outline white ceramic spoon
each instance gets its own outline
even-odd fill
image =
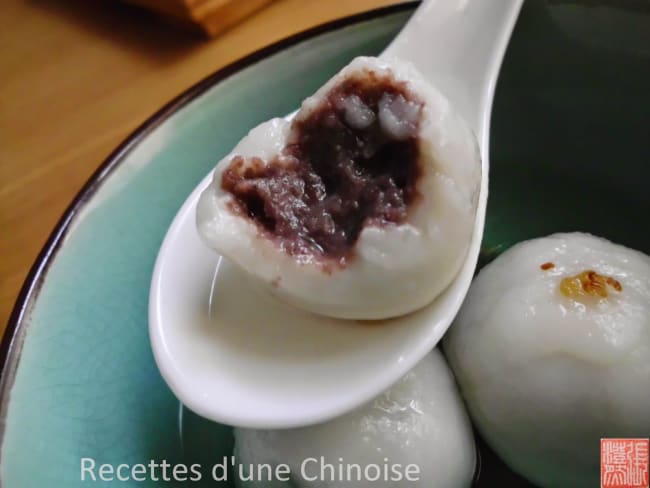
[[[209,174],[186,200],[167,233],[155,265],[150,295],[150,335],[155,358],[162,375],[178,398],[190,409],[211,420],[242,427],[261,428],[283,428],[313,424],[336,417],[372,399],[411,369],[436,345],[453,320],[468,290],[478,257],[483,230],[487,197],[489,125],[493,94],[502,58],[523,0],[426,0],[383,55],[409,60],[448,97],[477,133],[483,160],[483,176],[475,229],[465,264],[449,288],[430,305],[411,315],[376,324],[331,319],[310,314],[279,302],[252,286],[229,261],[223,260],[201,242],[195,226],[195,207],[200,194],[210,182]]]

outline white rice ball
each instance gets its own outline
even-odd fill
[[[434,350],[400,381],[368,405],[344,416],[320,425],[288,430],[235,430],[235,455],[247,475],[250,466],[287,464],[290,468],[292,481],[271,483],[264,479],[249,483],[237,482],[242,487],[356,488],[384,486],[388,487],[459,488],[471,486],[475,464],[475,450],[471,427],[451,373],[439,351]],[[398,480],[395,473],[400,473],[405,477],[409,465],[411,481],[404,479]],[[327,464],[335,466],[333,472],[326,467],[321,474],[321,467]],[[380,466],[380,480],[375,480],[377,469],[373,466]],[[360,470],[354,467],[348,473],[348,466],[359,465]],[[384,466],[388,466],[388,476],[384,475]],[[235,480],[241,478],[236,471]]]
[[[419,74],[412,65],[403,62],[362,57],[356,59],[305,101],[293,120],[274,119],[255,128],[216,166],[212,183],[201,196],[197,211],[198,230],[208,245],[234,262],[277,296],[293,305],[318,314],[347,319],[383,319],[408,313],[427,305],[450,284],[462,265],[472,236],[481,177],[481,165],[478,145],[471,131],[446,99]],[[289,246],[260,231],[260,224],[244,213],[232,210],[237,206],[234,195],[222,187],[224,173],[237,160],[242,174],[253,167],[268,167],[271,161],[286,160],[286,147],[297,139],[296,124],[309,119],[333,90],[352,78],[357,79],[391,79],[422,102],[421,109],[411,101],[399,97],[383,96],[376,111],[370,110],[358,96],[352,95],[337,102],[349,130],[365,130],[373,124],[395,141],[417,136],[420,174],[416,181],[417,198],[409,205],[407,218],[401,222],[379,225],[376,221],[366,220],[352,247],[352,255],[343,262],[337,258],[318,258],[318,244],[314,245],[315,252],[288,253]],[[292,196],[304,191],[304,187],[295,186]]]
[[[475,280],[459,314],[444,340],[444,347],[474,421],[488,442],[509,466],[541,487],[599,487],[600,463],[600,439],[606,437],[650,437],[650,256],[587,234],[573,233],[554,235],[521,243],[513,247],[483,269]]]

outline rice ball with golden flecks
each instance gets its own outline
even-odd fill
[[[568,233],[531,240],[514,246],[484,268],[475,280],[459,314],[444,340],[444,348],[474,421],[487,441],[509,466],[541,487],[600,487],[600,439],[607,437],[650,437],[650,256],[588,234]]]

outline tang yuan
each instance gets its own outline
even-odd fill
[[[511,467],[541,487],[600,487],[600,438],[650,438],[650,256],[587,234],[558,234],[522,243],[507,251],[483,269],[474,282],[459,315],[444,339],[444,347],[474,421],[490,444]]]
[[[464,260],[472,235],[481,176],[481,164],[475,137],[447,100],[408,63],[363,57],[352,62],[303,103],[293,120],[273,119],[253,129],[216,167],[211,185],[202,193],[197,210],[198,228],[206,243],[264,284],[279,298],[308,311],[337,318],[380,319],[405,314],[427,305],[453,280]]]
[[[270,487],[277,488],[349,488],[384,487],[461,488],[471,486],[475,464],[475,450],[471,427],[451,373],[439,351],[434,350],[400,381],[369,404],[355,411],[328,422],[313,426],[287,430],[261,430],[235,429],[235,454],[243,471],[235,476],[240,488]],[[270,482],[259,477],[281,465],[288,466],[291,480]],[[249,483],[240,481],[250,476],[255,480]]]

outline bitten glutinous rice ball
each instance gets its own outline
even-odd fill
[[[444,348],[474,421],[491,446],[514,469],[541,487],[600,487],[600,438],[650,438],[650,256],[587,234],[574,233],[554,235],[522,243],[509,250],[483,269],[474,282],[459,315],[444,339]]]
[[[481,176],[480,158],[476,139],[445,98],[409,64],[364,57],[356,59],[303,103],[293,120],[274,119],[253,129],[216,167],[212,183],[201,196],[197,211],[198,228],[206,243],[270,288],[275,295],[300,308],[332,317],[360,319],[378,319],[401,315],[425,306],[451,283],[463,263],[472,235]]]
[[[240,465],[235,477],[239,487],[348,488],[400,487],[425,488],[461,488],[470,486],[474,475],[475,449],[471,427],[451,373],[439,351],[435,349],[401,380],[366,406],[336,419],[319,425],[287,430],[261,430],[235,429],[235,455]],[[292,481],[268,481],[268,471],[260,470],[260,465],[275,468],[287,466]],[[252,482],[241,482],[250,477]]]

